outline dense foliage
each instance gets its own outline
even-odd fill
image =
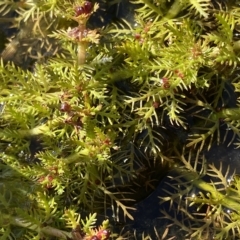
[[[1,54],[0,77],[0,122],[1,126],[0,137],[1,174],[0,193],[0,239],[109,239],[108,221],[104,221],[100,227],[94,226],[97,213],[102,214],[112,208],[118,220],[118,211],[128,218],[132,219],[133,200],[138,201],[147,196],[148,191],[140,193],[141,189],[154,189],[153,181],[158,183],[168,170],[178,166],[179,178],[171,184],[172,189],[163,200],[171,201],[171,206],[178,205],[184,220],[172,219],[192,239],[232,239],[240,236],[239,225],[239,178],[235,176],[228,182],[228,172],[201,162],[202,154],[216,143],[224,142],[238,146],[240,134],[239,83],[239,42],[240,10],[237,1],[183,0],[166,1],[158,0],[132,0],[135,17],[132,22],[122,19],[108,23],[104,22],[97,26],[93,23],[102,19],[98,14],[105,7],[116,3],[63,0],[2,0],[0,4],[0,23],[10,23],[16,30]],[[199,206],[209,206],[207,215],[197,217],[187,210],[193,203]],[[200,193],[182,202],[183,197],[194,187],[200,189]],[[201,179],[206,173],[216,179],[209,182]],[[227,207],[232,211],[224,212],[222,208]],[[168,237],[166,231],[161,239]],[[117,6],[127,2],[119,1]],[[172,217],[165,212],[165,217]]]

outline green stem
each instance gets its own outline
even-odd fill
[[[6,18],[2,17],[0,19],[0,23],[16,23],[17,22],[15,18],[10,18],[4,17]]]
[[[9,216],[5,215],[6,216],[0,216],[4,219],[6,219],[10,220],[10,222],[9,223],[15,226],[17,226],[29,229],[35,231],[40,232],[44,235],[53,236],[58,238],[59,239],[72,239],[72,233],[64,231],[48,226],[40,228],[35,224],[28,222],[23,219],[16,217],[11,218],[9,219]]]
[[[184,4],[182,0],[175,0],[173,4],[171,6],[167,13],[164,17],[166,19],[172,19],[176,17],[181,11],[183,8]]]
[[[77,55],[78,59],[77,60],[79,65],[83,65],[85,62],[86,56],[87,42],[83,41],[84,36],[83,36],[85,31],[87,31],[86,27],[86,23],[87,19],[84,20],[86,21],[80,20],[79,23],[79,30],[80,34],[79,36],[78,51]]]
[[[26,137],[30,137],[39,135],[43,134],[44,135],[52,136],[54,135],[53,130],[56,127],[58,127],[59,123],[64,121],[64,119],[63,117],[59,117],[52,120],[50,120],[44,124],[30,129],[18,130],[19,135],[23,138]]]
[[[240,40],[236,41],[234,41],[233,46],[233,50],[236,51],[240,51]]]
[[[87,44],[83,42],[80,42],[78,46],[78,63],[79,65],[83,65],[85,62],[86,56],[86,52]]]
[[[51,131],[48,126],[44,125],[40,125],[42,126],[38,126],[28,130],[20,130],[18,131],[20,136],[23,138],[26,137],[36,136],[42,134],[47,135],[51,135],[52,132]]]
[[[214,114],[216,115],[218,119],[223,119],[236,120],[240,120],[240,108],[225,108],[227,109],[222,109],[222,110]]]
[[[204,191],[205,192],[207,192],[211,194],[211,201],[213,201],[213,203],[222,205],[230,209],[240,213],[240,206],[239,202],[236,202],[235,199],[232,198],[226,194],[223,194],[221,193],[215,188],[210,184],[206,182],[199,178],[198,174],[194,172],[190,172],[186,170],[185,169],[186,173],[183,173],[181,169],[180,173],[183,177],[186,180],[192,182],[193,185],[197,188]],[[180,171],[178,170],[177,170],[178,172]]]

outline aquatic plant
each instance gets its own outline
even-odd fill
[[[197,157],[198,159],[194,161],[187,159],[188,156],[181,155],[180,158],[185,163],[185,167],[174,170],[174,175],[171,176],[167,182],[167,186],[164,196],[161,197],[161,202],[169,202],[168,209],[163,209],[162,212],[165,218],[174,220],[175,226],[179,226],[185,239],[238,239],[240,235],[239,228],[239,201],[239,179],[235,172],[229,169],[231,168],[223,169],[221,162],[219,163],[217,168],[214,164],[207,164],[206,159]],[[171,211],[174,211],[176,217],[173,219]]]
[[[83,219],[91,213],[105,214],[107,210],[112,208],[117,221],[121,212],[126,217],[132,219],[133,202],[138,201],[147,196],[166,173],[176,165],[180,166],[178,183],[189,190],[193,187],[206,191],[212,190],[212,196],[202,193],[186,200],[191,203],[209,205],[210,215],[215,214],[211,220],[222,219],[224,232],[218,231],[209,223],[207,227],[201,227],[201,219],[190,214],[198,223],[191,230],[192,237],[202,237],[211,227],[211,234],[222,237],[236,236],[235,225],[231,229],[224,225],[228,220],[237,225],[238,219],[238,179],[234,176],[231,184],[225,185],[227,176],[216,168],[210,167],[223,184],[224,190],[214,188],[214,184],[204,182],[198,170],[184,160],[184,156],[190,152],[189,159],[194,155],[199,156],[215,142],[223,142],[239,144],[239,89],[238,76],[239,54],[239,9],[236,1],[217,3],[206,0],[163,1],[133,0],[135,15],[134,24],[124,20],[114,21],[97,28],[93,27],[97,12],[101,10],[103,2],[49,0],[40,1],[30,0],[16,1],[3,0],[0,4],[1,22],[9,22],[17,29],[1,54],[0,77],[1,126],[0,139],[1,172],[0,213],[1,239],[15,238],[20,239],[109,239],[106,222],[98,229],[94,226],[96,215],[90,215],[85,222],[80,220],[80,214]],[[230,203],[232,212],[231,216],[219,211]],[[175,201],[174,196],[182,196],[182,192],[169,192],[169,200]],[[194,166],[199,162],[197,157]],[[175,184],[170,185],[176,190]]]

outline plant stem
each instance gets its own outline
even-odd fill
[[[28,130],[19,130],[19,134],[22,138],[27,137],[36,136],[41,134],[50,135],[51,135],[52,132],[51,131],[48,126],[44,125],[40,125],[42,126],[38,126]]]
[[[239,120],[240,118],[240,108],[225,108],[227,109],[223,109],[217,113],[216,112],[216,116],[219,118],[217,119],[225,119],[229,118],[231,121],[234,120]]]
[[[240,41],[234,41],[233,46],[234,51],[239,51],[240,49]]]
[[[72,233],[64,231],[48,226],[40,228],[35,224],[31,224],[33,223],[28,222],[23,219],[16,217],[12,217],[10,221],[10,224],[21,227],[29,229],[35,231],[40,232],[45,235],[52,236],[63,239],[67,239],[66,240],[70,238],[71,240],[72,236]],[[0,216],[7,219],[9,219],[9,217],[7,216]]]
[[[184,179],[188,181],[191,181],[193,185],[199,189],[204,191],[210,193],[211,197],[211,202],[212,200],[214,204],[220,204],[228,208],[237,212],[240,212],[240,206],[239,202],[238,202],[230,196],[226,194],[223,194],[220,192],[210,184],[206,182],[199,178],[198,174],[194,172],[191,172],[186,170],[177,170],[178,173],[180,171],[181,177],[182,175]],[[183,172],[186,171],[186,173]]]
[[[181,0],[175,0],[173,4],[171,6],[167,13],[164,17],[164,18],[168,19],[172,19],[176,17],[182,9],[184,5],[183,1]]]
[[[86,55],[86,43],[82,42],[80,44],[79,42],[78,49],[78,63],[79,65],[83,65],[85,63]]]

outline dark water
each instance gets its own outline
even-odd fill
[[[127,225],[125,226],[125,230],[129,230],[131,232],[135,232],[136,237],[131,239],[140,239],[143,232],[145,233],[145,236],[149,234],[152,239],[158,239],[154,230],[154,226],[159,234],[161,236],[168,225],[174,223],[170,220],[165,218],[165,216],[159,211],[164,210],[173,218],[181,218],[181,216],[177,216],[177,210],[169,210],[169,203],[164,203],[160,204],[160,198],[158,197],[168,196],[163,189],[167,190],[172,191],[168,184],[171,179],[177,176],[175,172],[171,171],[161,182],[152,194],[142,201],[136,204],[135,206],[137,210],[133,213],[134,221],[127,221]],[[234,145],[229,147],[228,148],[226,144],[213,146],[210,151],[206,152],[205,154],[208,164],[214,164],[218,170],[222,166],[222,171],[224,174],[229,166],[231,168],[228,175],[230,179],[235,170],[237,174],[240,173],[240,149],[236,149]],[[175,225],[170,228],[169,232],[169,236],[177,236],[177,239],[181,240],[185,239],[183,230],[181,232],[181,228]],[[198,189],[193,189],[189,194],[199,191]],[[210,178],[208,177],[203,180],[210,180]]]

